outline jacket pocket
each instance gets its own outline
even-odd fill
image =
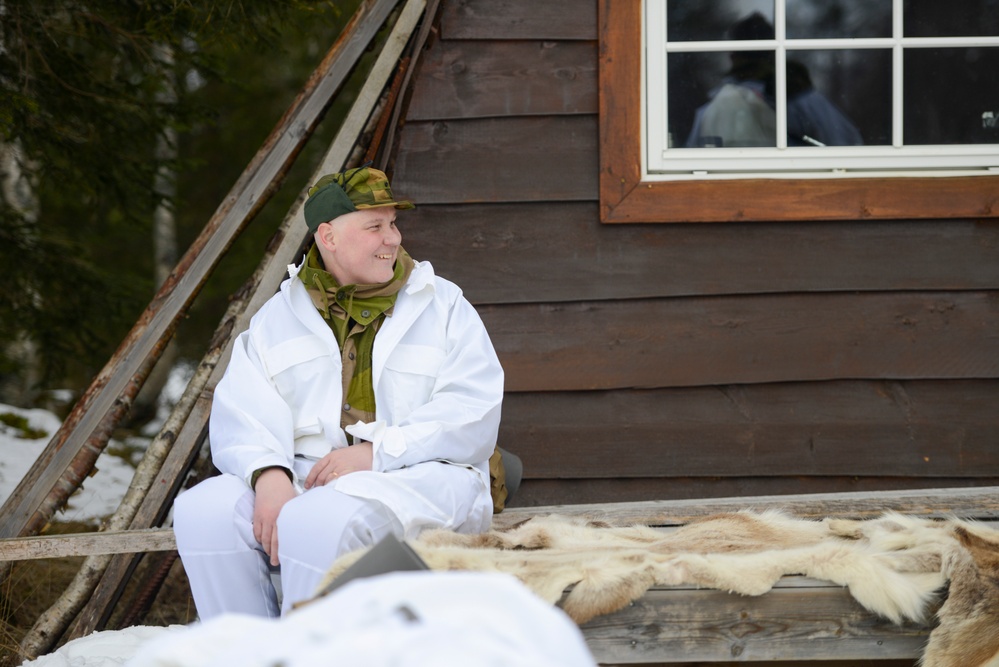
[[[394,422],[404,419],[410,412],[429,401],[446,356],[444,351],[432,346],[411,345],[398,345],[386,362],[384,375],[381,380],[382,386],[380,393],[387,396],[391,402]]]
[[[444,351],[431,346],[408,344],[399,344],[386,362],[386,368],[395,371],[436,377],[446,357]]]
[[[268,374],[273,378],[292,367],[321,357],[330,356],[330,351],[327,345],[317,336],[302,336],[284,342],[264,350],[262,354],[263,361]]]

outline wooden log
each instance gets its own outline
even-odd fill
[[[617,391],[507,393],[504,401],[499,443],[522,458],[526,479],[647,478],[767,476],[881,476],[889,474],[902,478],[999,476],[996,444],[999,440],[999,380],[968,380],[964,381],[845,381]]]
[[[713,514],[742,510],[780,509],[802,518],[818,519],[832,517],[865,519],[876,517],[889,510],[926,518],[943,518],[952,517],[999,521],[999,486],[962,489],[945,488],[857,493],[840,493],[674,500],[615,503],[573,504],[528,508],[510,507],[492,518],[495,529],[509,527],[540,514],[557,514],[599,520],[612,525],[625,526],[630,525],[667,526],[682,525]]]
[[[407,114],[408,121],[519,115],[595,114],[598,108],[597,85],[597,45],[591,42],[520,41],[512,42],[439,41],[425,54]]]
[[[401,134],[399,151],[392,189],[420,204],[446,203],[595,200],[598,193],[598,157],[596,116],[550,116],[406,123]]]
[[[235,236],[267,201],[281,181],[338,90],[398,0],[365,0],[297,98],[262,146],[230,192],[109,361],[85,393],[32,468],[0,509],[0,538],[37,533],[92,468],[114,425],[122,418],[182,316]]]
[[[910,622],[896,625],[867,611],[842,587],[808,578],[792,576],[781,579],[769,593],[755,598],[713,590],[684,587],[655,587],[623,610],[596,618],[580,627],[597,662],[620,664],[796,660],[857,660],[916,659],[920,654],[930,632],[929,626]]]
[[[588,0],[560,0],[541,2],[533,0],[458,0],[445,3],[441,24],[443,37],[447,39],[570,39],[592,40],[596,38],[597,15],[596,4]]]
[[[509,204],[423,205],[398,217],[405,247],[415,258],[430,260],[436,271],[457,283],[474,304],[498,304],[796,292],[953,290],[993,290],[999,287],[999,225],[966,220],[827,222],[799,225],[782,222],[738,223],[723,225],[600,225],[595,202],[542,202]]]
[[[908,478],[879,475],[870,477],[842,476],[795,476],[763,477],[753,476],[749,469],[743,477],[655,477],[633,478],[524,478],[514,497],[508,501],[507,507],[521,509],[568,505],[681,500],[716,498],[742,498],[758,496],[783,496],[806,493],[842,493],[869,494],[873,492],[898,491],[932,488],[968,488],[999,485],[999,477],[958,478],[936,477]]]
[[[660,527],[678,526],[717,513],[744,510],[782,509],[798,517],[813,519],[836,517],[864,519],[874,518],[889,510],[927,518],[965,518],[981,520],[991,525],[999,522],[999,486],[965,489],[943,488],[919,490],[747,497],[618,503],[606,503],[508,508],[493,518],[493,528],[506,529],[532,517],[554,514],[600,520],[618,526],[641,524]],[[0,541],[0,560],[20,560],[175,550],[176,546],[172,528],[167,528],[4,539]]]
[[[801,294],[499,306],[483,306],[478,309],[505,368],[507,392],[581,390],[644,387],[693,386],[848,379],[959,379],[999,377],[999,320],[994,297],[990,292],[909,292],[905,293]]]
[[[176,549],[176,542],[172,529],[146,529],[144,530],[126,530],[60,535],[33,536],[0,540],[0,561],[19,561],[37,559],[167,551]]]

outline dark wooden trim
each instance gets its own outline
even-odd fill
[[[970,380],[958,381],[874,382],[856,381],[584,392],[509,393],[505,397],[499,444],[522,458],[526,479],[686,477],[845,476],[964,477],[999,476],[999,459],[996,455],[999,429],[999,380]]]
[[[999,377],[999,311],[995,292],[878,292],[744,296],[488,306],[478,308],[506,371],[506,389],[513,392],[697,386],[848,379],[966,379]]]
[[[656,182],[642,180],[641,157],[642,118],[641,99],[642,32],[641,0],[599,0],[600,68],[600,213],[602,222],[711,222],[745,220],[806,220],[966,218],[999,217],[999,176],[811,179],[764,179]]]

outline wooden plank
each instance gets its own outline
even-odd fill
[[[442,36],[446,39],[566,39],[591,40],[596,38],[596,6],[591,0],[547,0],[541,3],[534,0],[456,0],[444,3],[441,21]]]
[[[145,530],[97,532],[80,534],[8,538],[0,540],[0,561],[19,561],[23,560],[123,553],[134,553],[160,551],[168,551],[176,549],[176,542],[172,529],[147,529]]]
[[[172,527],[148,529],[0,539],[0,561],[74,557],[110,554],[128,554],[176,550],[176,541]],[[494,528],[504,528],[533,516],[557,513],[572,516],[600,517],[619,525],[624,521],[631,522],[636,515],[652,519],[653,524],[670,528],[711,513],[747,508],[786,507],[772,504],[782,498],[748,498],[701,500],[687,507],[701,507],[701,512],[674,514],[664,510],[670,518],[664,521],[662,512],[654,514],[637,506],[680,507],[679,503],[660,501],[652,503],[614,503],[524,508],[511,508],[494,518]],[[967,507],[968,498],[960,499],[954,489],[931,489],[929,493],[941,504],[930,507],[929,516],[941,518],[955,514],[953,507],[960,502],[962,509],[955,512],[977,518],[983,515],[999,517],[999,506],[987,509]],[[884,507],[873,505],[869,494],[850,494],[854,499],[846,502],[847,515],[866,517],[886,511]],[[786,577],[778,587],[800,588],[832,585],[803,577]],[[918,506],[923,516],[927,516],[925,505],[913,505],[906,499],[913,494],[908,491],[904,498],[897,494],[882,494],[899,498],[887,501],[892,508],[909,508]],[[801,507],[803,503],[814,502],[816,506],[823,506],[819,496],[788,496],[788,506]],[[814,509],[807,509],[794,514],[818,519],[829,515],[816,515]],[[999,487],[973,490],[972,498],[983,492],[996,492]],[[998,521],[983,521],[989,525],[996,526]],[[668,590],[680,590],[681,585]],[[908,512],[912,509],[898,509]]]
[[[936,488],[915,490],[735,497],[710,499],[659,500],[635,502],[552,505],[528,508],[510,507],[492,518],[494,528],[509,527],[541,513],[554,513],[590,519],[598,519],[609,524],[623,526],[638,524],[653,526],[682,525],[713,514],[748,509],[752,510],[779,509],[803,518],[817,519],[832,517],[865,519],[877,517],[889,510],[926,518],[960,517],[994,521],[999,520],[999,486],[967,488]]]
[[[597,48],[595,42],[518,41],[514,42],[438,41],[424,55],[407,115],[409,121],[519,115],[595,114],[597,110]]]
[[[430,260],[438,272],[459,284],[472,303],[481,304],[626,299],[673,296],[830,291],[962,290],[999,288],[999,222],[961,221],[906,221],[820,222],[804,225],[765,222],[722,225],[601,225],[598,219],[598,205],[592,202],[543,202],[526,204],[423,205],[398,217],[406,248],[414,257]]]
[[[499,443],[521,457],[527,478],[742,477],[750,470],[754,476],[837,476],[964,477],[999,476],[999,409],[999,380],[866,382],[856,381],[584,392],[512,393],[505,396]]]
[[[0,561],[13,561],[118,554],[147,553],[155,551],[172,551],[178,547],[172,528],[148,528],[150,529],[7,538],[0,541]],[[522,521],[529,516],[554,513],[573,515],[604,516],[598,508],[603,507],[617,519],[622,512],[632,512],[631,506],[623,503],[612,503],[601,505],[582,505],[578,507],[552,507],[512,508],[493,521],[496,528]],[[832,585],[801,577],[786,577],[777,587],[800,588]],[[856,509],[869,503],[858,502],[851,505],[851,512],[865,511]],[[947,512],[934,510],[934,516],[944,516]],[[759,499],[745,498],[746,502],[757,503]],[[680,590],[683,586],[673,586],[669,590]],[[976,517],[983,511],[975,507]],[[709,508],[717,504],[707,500]],[[992,516],[998,516],[997,511],[993,511]],[[986,522],[994,526],[996,521]],[[946,492],[953,495],[953,489]],[[672,525],[680,525],[673,520]]]
[[[525,509],[549,506],[710,498],[768,496],[784,496],[801,493],[867,493],[891,490],[906,490],[926,488],[966,488],[999,485],[999,477],[961,478],[907,478],[883,475],[871,477],[812,476],[756,477],[748,470],[744,477],[682,477],[578,479],[563,477],[542,479],[531,477],[524,479],[512,500],[508,502],[507,507]]]
[[[591,651],[600,663],[632,664],[701,661],[837,660],[918,658],[931,630],[927,626],[908,622],[899,626],[873,615],[856,602],[845,589],[819,583],[814,585],[784,584],[784,580],[764,596],[749,597],[712,590],[654,588],[623,610],[596,618],[580,627]]]
[[[419,204],[557,200],[561,201],[592,200],[597,197],[598,158],[597,151],[596,120],[595,116],[561,116],[557,117],[528,117],[407,123],[402,130],[393,181],[393,190]]]
[[[112,358],[94,380],[67,419],[0,510],[0,538],[37,533],[88,473],[106,441],[106,436],[126,411],[179,320],[235,236],[270,198],[322,116],[330,102],[397,1],[371,0],[364,2],[294,102],[251,161],[233,188],[134,326]],[[85,459],[76,466],[74,462],[82,452]],[[74,474],[64,479],[69,470]]]
[[[944,292],[800,294],[492,306],[478,308],[503,364],[508,392],[685,386],[850,379],[962,379],[999,377],[999,310],[993,293]]]

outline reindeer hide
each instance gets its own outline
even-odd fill
[[[863,521],[828,519],[817,521],[798,519],[777,511],[743,512],[713,515],[669,532],[642,526],[621,527],[555,515],[533,518],[511,529],[468,535],[442,530],[428,531],[410,545],[433,570],[501,571],[516,576],[542,598],[554,604],[562,600],[563,609],[578,623],[621,609],[654,585],[694,585],[752,596],[766,594],[783,575],[799,574],[843,585],[866,608],[899,624],[906,619],[925,622],[928,610],[950,581],[948,598],[938,612],[939,623],[930,636],[923,667],[999,667],[999,531],[972,522],[956,520],[936,521],[888,513],[878,519]],[[363,555],[363,551],[346,555],[332,565],[323,586]]]

